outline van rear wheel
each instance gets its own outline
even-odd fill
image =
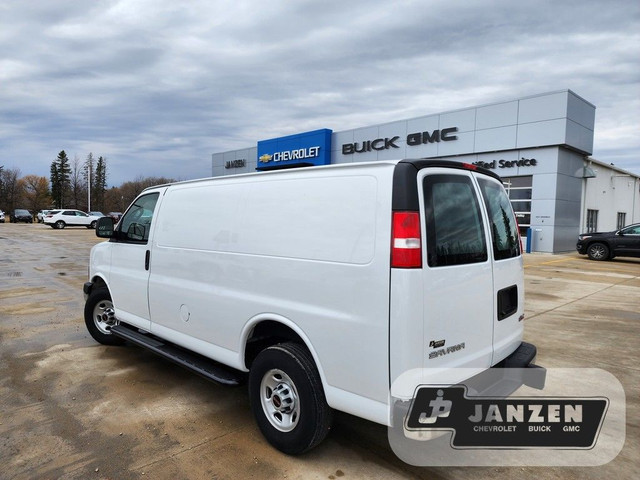
[[[115,312],[109,291],[106,287],[94,288],[85,304],[84,313],[86,327],[93,338],[98,342],[105,345],[120,345],[124,344],[124,340],[112,334],[109,330],[111,326],[117,325],[118,322],[115,316]]]
[[[289,342],[269,347],[259,353],[251,367],[249,378],[249,393],[251,408],[261,432],[270,443],[279,450],[288,454],[299,454],[311,449],[322,441],[328,433],[331,425],[332,413],[326,401],[319,374],[310,353],[300,344]]]

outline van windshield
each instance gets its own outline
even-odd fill
[[[518,230],[511,204],[502,186],[485,178],[478,178],[479,185],[488,211],[493,245],[494,258],[498,260],[516,257],[521,254]]]

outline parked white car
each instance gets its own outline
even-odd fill
[[[87,228],[96,228],[97,220],[101,217],[88,214],[79,210],[71,209],[67,209],[65,210],[54,210],[48,213],[44,218],[44,224],[45,224],[57,229],[63,229],[67,226],[84,226]]]
[[[44,221],[45,216],[50,212],[53,210],[42,210],[37,213],[37,219],[38,223],[43,223]]]
[[[1,209],[0,211],[0,223],[5,223],[5,215],[3,211]]]

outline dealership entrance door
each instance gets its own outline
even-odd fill
[[[527,231],[531,224],[531,209],[532,187],[532,176],[521,176],[519,177],[503,177],[503,182],[517,219],[521,236],[526,237]]]

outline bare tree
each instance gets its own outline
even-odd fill
[[[113,187],[105,192],[105,213],[108,211],[118,211],[123,212],[135,198],[146,188],[156,185],[171,183],[175,180],[163,177],[145,177],[140,176],[132,181],[123,183],[120,187]]]
[[[80,160],[77,155],[75,155],[71,165],[70,186],[73,208],[82,210],[86,210],[87,206],[86,195],[86,189],[87,187],[84,174],[85,166]]]
[[[46,177],[44,177],[33,175],[28,175],[18,181],[22,187],[21,189],[23,193],[23,200],[29,210],[33,213],[51,206],[52,200],[49,189],[49,183]]]
[[[20,175],[20,170],[16,168],[12,169],[6,169],[2,168],[0,171],[0,184],[2,187],[2,198],[0,198],[0,207],[8,211],[22,207],[18,204],[21,200],[21,193],[20,186],[18,182]]]

